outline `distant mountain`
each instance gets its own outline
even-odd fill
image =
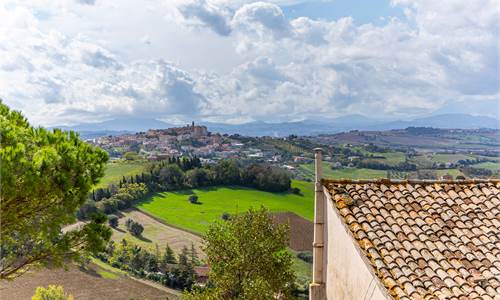
[[[409,121],[397,121],[374,125],[371,129],[380,130],[400,129],[412,126],[415,127],[430,127],[448,129],[458,128],[463,129],[470,129],[485,128],[500,129],[500,120],[494,118],[483,116],[474,116],[466,114],[443,114],[439,115],[417,119]]]
[[[71,130],[81,132],[93,132],[98,131],[123,132],[123,131],[130,132],[137,132],[146,131],[149,129],[161,129],[173,127],[175,126],[158,120],[145,118],[121,118],[95,123],[87,123],[71,126],[67,126],[57,127],[66,130]]]
[[[209,131],[213,132],[251,136],[286,136],[291,134],[300,135],[312,135],[332,133],[354,130],[380,130],[403,129],[409,127],[429,127],[449,129],[454,128],[468,129],[483,128],[500,129],[500,121],[494,118],[482,116],[475,116],[464,114],[444,114],[410,120],[402,120],[386,122],[358,115],[350,115],[332,119],[324,119],[306,120],[298,122],[269,123],[263,122],[253,122],[241,124],[232,124],[200,122],[208,127]],[[106,135],[114,135],[129,132],[139,132],[151,129],[163,129],[177,126],[159,120],[140,118],[123,118],[97,123],[82,124],[70,127],[63,127],[61,129],[79,131],[86,139]]]

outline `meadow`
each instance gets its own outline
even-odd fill
[[[140,161],[111,161],[106,165],[105,174],[104,176],[96,186],[96,188],[103,188],[107,187],[111,183],[116,183],[120,181],[123,176],[129,177],[140,173],[144,171],[147,166],[146,162]]]
[[[384,170],[378,170],[362,168],[346,168],[332,169],[331,164],[327,162],[323,162],[322,167],[323,177],[329,179],[367,179],[386,178],[388,172]],[[303,173],[307,174],[310,179],[314,179],[314,164],[312,163],[310,164],[304,164],[299,166],[299,168]]]
[[[473,165],[472,166],[472,167],[485,169],[490,170],[494,172],[496,172],[500,171],[500,163],[496,162],[485,162]]]
[[[210,224],[216,220],[220,220],[223,213],[235,214],[244,212],[251,208],[258,209],[263,205],[272,212],[293,212],[309,220],[313,220],[314,210],[314,193],[312,183],[294,180],[291,185],[300,189],[301,195],[289,193],[272,193],[239,186],[221,186],[171,192],[165,192],[153,194],[137,205],[137,208],[150,214],[162,220],[168,224],[200,234],[204,233]],[[188,197],[193,194],[197,194],[200,204],[193,204],[188,201]]]

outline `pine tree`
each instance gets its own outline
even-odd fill
[[[166,264],[176,264],[177,262],[174,252],[168,244],[167,244],[165,252],[163,258],[163,263]]]
[[[191,246],[190,256],[191,260],[190,263],[194,266],[198,265],[199,263],[199,261],[196,249],[194,245],[194,243],[192,243]]]

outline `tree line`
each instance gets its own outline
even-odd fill
[[[260,164],[252,164],[243,168],[235,159],[221,160],[216,165],[202,165],[200,159],[196,157],[192,158],[173,158],[150,165],[144,173],[122,178],[117,185],[112,184],[105,188],[99,188],[92,191],[87,200],[77,213],[78,219],[86,219],[98,212],[102,212],[106,214],[111,214],[119,210],[130,208],[137,201],[142,200],[149,192],[159,192],[219,185],[238,185],[255,188],[260,190],[272,192],[283,192],[291,190],[291,181],[289,173],[279,168]]]
[[[161,284],[175,289],[186,290],[190,290],[196,281],[194,267],[200,265],[197,252],[193,243],[190,250],[185,245],[177,257],[168,244],[162,254],[158,248],[153,252],[140,247],[124,239],[119,243],[110,241],[105,251],[96,256],[97,258],[104,262],[109,264],[114,267],[128,272],[137,277],[155,281]]]

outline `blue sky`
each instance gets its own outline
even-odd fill
[[[332,1],[310,1],[282,6],[283,11],[289,20],[299,17],[306,16],[313,19],[336,20],[345,17],[352,17],[356,23],[361,24],[368,23],[381,24],[385,24],[390,17],[404,18],[403,10],[399,6],[391,5],[390,1],[384,0],[336,0]]]
[[[236,123],[255,121],[275,122],[338,117],[355,114],[382,119],[408,119],[442,113],[466,113],[496,117],[500,114],[500,96],[498,46],[500,35],[496,1],[434,0],[350,0],[315,1],[291,0],[143,0],[5,0],[0,3],[0,98],[11,107],[23,111],[33,123],[41,125],[66,125],[135,116],[178,122],[190,120]]]

